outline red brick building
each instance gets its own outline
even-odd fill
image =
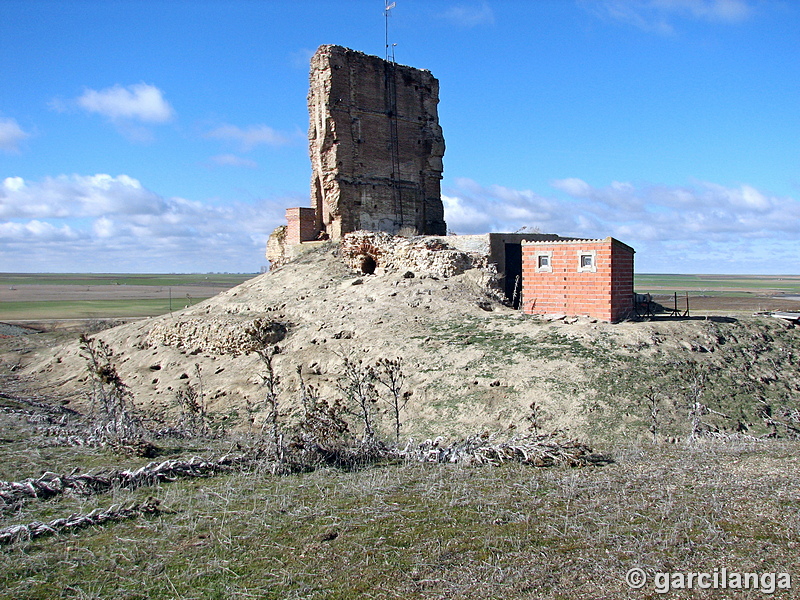
[[[522,241],[522,290],[521,309],[528,314],[553,314],[584,315],[610,322],[617,322],[630,316],[634,309],[634,249],[615,239],[610,237],[601,240],[566,239],[555,241]]]
[[[318,231],[316,225],[315,211],[313,208],[299,207],[287,208],[285,213],[287,224],[285,242],[288,245],[295,245],[303,242],[316,240],[318,236]]]

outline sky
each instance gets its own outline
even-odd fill
[[[446,143],[442,195],[449,230],[460,234],[523,230],[591,238],[614,237],[635,248],[637,273],[800,274],[800,2],[784,0],[397,0],[389,15],[389,40],[397,62],[431,70],[440,83],[439,117]],[[338,44],[383,57],[385,53],[385,0],[0,0],[0,272],[256,272],[267,263],[263,253],[269,233],[284,222],[285,207],[310,206],[307,102],[309,59],[319,44]]]

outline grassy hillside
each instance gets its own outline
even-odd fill
[[[612,461],[604,466],[539,468],[512,463],[497,467],[410,463],[379,464],[356,470],[326,469],[277,477],[256,463],[242,470],[84,496],[69,494],[2,507],[2,526],[42,521],[158,499],[159,512],[0,547],[0,598],[13,600],[48,598],[138,599],[435,598],[571,599],[684,597],[685,590],[657,594],[656,573],[708,571],[796,573],[800,562],[800,474],[797,442],[731,439],[705,439],[692,444],[620,445],[603,449]],[[125,459],[106,450],[55,446],[5,400],[0,458],[0,479],[17,480],[45,469],[63,473],[140,466],[144,459]],[[232,441],[198,439],[162,441],[163,459],[237,451]],[[630,589],[624,577],[633,568],[642,568],[649,578],[643,589]],[[721,589],[690,597],[726,597]],[[763,597],[751,589],[740,597]],[[778,591],[774,597],[791,598],[791,592]]]
[[[379,358],[399,357],[407,376],[401,390],[412,392],[402,414],[402,438],[443,435],[451,439],[488,430],[507,437],[534,428],[587,442],[608,459],[577,467],[536,467],[511,461],[498,466],[383,460],[354,469],[325,466],[285,475],[272,475],[274,462],[266,459],[131,488],[120,485],[18,500],[8,495],[12,485],[0,482],[0,528],[55,522],[54,527],[131,507],[139,507],[125,517],[0,546],[0,598],[238,598],[481,598],[580,599],[728,597],[732,590],[658,590],[658,573],[716,572],[800,573],[800,441],[800,329],[776,319],[719,315],[610,325],[577,318],[552,322],[521,315],[488,298],[485,289],[465,275],[444,279],[391,273],[362,278],[322,251],[170,317],[138,322],[96,334],[110,351],[94,382],[117,382],[148,427],[156,463],[268,449],[269,397],[278,399],[277,419],[285,432],[312,395],[345,405],[349,433],[362,435],[353,383]],[[130,457],[103,434],[89,440],[76,423],[98,432],[87,416],[93,408],[86,350],[62,333],[0,338],[0,480],[21,482],[47,471],[63,475],[87,473],[109,478],[116,470],[139,468],[152,459]],[[265,364],[241,343],[242,330],[257,323],[283,323],[287,332],[274,359],[275,389],[265,385]],[[382,395],[369,402],[379,438],[392,439],[393,422],[382,387]],[[200,408],[217,435],[176,436],[177,426]],[[640,567],[648,578],[642,589],[629,588],[625,576]],[[764,589],[737,591],[733,597],[758,598],[771,593]],[[348,377],[344,360],[361,366]],[[776,590],[774,597],[792,598],[792,591]],[[67,413],[61,402],[85,414]]]

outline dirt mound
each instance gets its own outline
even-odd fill
[[[361,359],[366,364],[382,358],[401,358],[409,400],[403,415],[403,436],[468,435],[477,431],[516,428],[566,429],[578,436],[649,435],[650,411],[643,403],[642,384],[656,372],[676,383],[689,362],[715,373],[749,370],[748,385],[761,386],[745,416],[712,427],[751,429],[761,421],[754,404],[784,402],[792,393],[774,382],[799,381],[797,360],[786,360],[785,353],[800,356],[798,330],[770,319],[692,320],[610,324],[583,319],[540,320],[503,306],[492,286],[492,272],[461,256],[449,256],[460,268],[444,269],[438,257],[426,256],[412,271],[403,260],[368,275],[354,269],[356,253],[340,256],[340,246],[328,243],[285,265],[183,311],[124,325],[96,334],[112,347],[119,373],[133,393],[138,407],[165,421],[176,411],[176,393],[190,385],[200,390],[219,426],[238,427],[261,423],[262,367],[246,332],[256,321],[275,324],[280,352],[273,361],[281,382],[281,409],[288,414],[299,404],[299,374],[325,398],[340,398],[343,357]],[[72,406],[81,407],[86,395],[86,370],[76,342],[24,357],[21,371],[38,385],[66,396]],[[655,427],[659,434],[686,432],[690,418],[675,407],[689,401],[675,399],[688,388],[677,385],[669,401],[664,393],[664,408]],[[703,390],[702,404],[712,406],[711,397],[733,393],[732,375],[713,377]],[[391,429],[390,416],[385,414],[385,430]],[[428,248],[430,253],[452,249]]]

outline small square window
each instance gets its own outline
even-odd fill
[[[577,257],[578,258],[577,267],[578,272],[587,273],[595,273],[597,268],[597,263],[596,252],[583,250],[578,252]]]
[[[552,273],[552,251],[546,251],[542,252],[536,252],[536,271],[542,273]]]

